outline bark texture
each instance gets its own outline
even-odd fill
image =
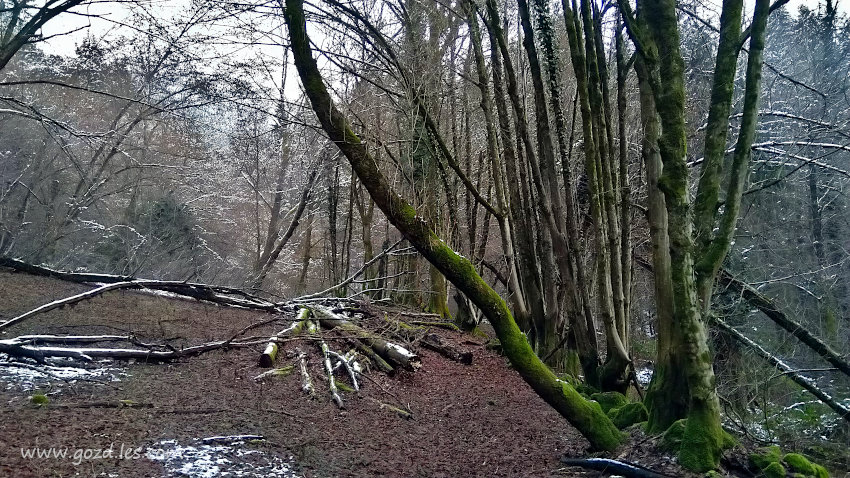
[[[622,441],[622,435],[602,411],[583,398],[573,387],[557,378],[538,358],[517,326],[504,300],[484,282],[470,262],[450,249],[417,214],[415,210],[394,191],[359,138],[351,129],[349,123],[332,101],[311,52],[307,35],[302,0],[287,0],[286,5],[286,18],[295,64],[313,108],[324,130],[342,151],[365,187],[392,224],[396,226],[424,257],[442,272],[455,286],[466,294],[485,314],[493,326],[510,361],[527,383],[586,437],[595,449],[612,450]]]

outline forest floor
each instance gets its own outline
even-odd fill
[[[70,373],[64,380],[0,366],[0,476],[147,476],[257,476],[270,477],[419,476],[442,477],[495,476],[603,476],[597,472],[561,468],[558,459],[563,456],[584,456],[588,443],[525,384],[503,357],[485,347],[483,339],[441,329],[433,331],[473,352],[473,364],[463,365],[423,348],[417,349],[423,364],[419,370],[389,376],[373,370],[359,394],[344,393],[344,411],[330,401],[318,367],[313,377],[318,392],[312,401],[301,391],[299,373],[255,382],[254,377],[263,371],[256,363],[262,347],[220,350],[170,363],[150,364],[123,361],[99,363],[81,377]],[[33,318],[7,331],[0,339],[22,334],[133,334],[144,340],[171,340],[176,347],[228,338],[247,325],[268,318],[267,314],[126,291],[115,292]],[[52,300],[83,292],[87,286],[0,270],[0,319],[7,319]],[[66,451],[65,458],[28,456],[34,449]],[[403,418],[380,403],[400,404],[412,411],[412,419]],[[38,406],[29,397],[37,390],[49,396],[49,404]],[[277,366],[295,362],[285,347]],[[275,333],[279,325],[253,331],[258,335]],[[653,460],[673,476],[684,476]],[[234,435],[259,435],[264,439],[238,438]]]

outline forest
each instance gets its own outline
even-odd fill
[[[490,476],[850,476],[850,181],[850,16],[839,0],[559,0],[181,0],[0,0],[0,399],[0,475],[17,476]],[[123,440],[147,451],[128,462],[91,458]],[[39,446],[79,450],[80,459],[27,455]]]

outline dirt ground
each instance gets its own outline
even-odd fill
[[[116,362],[106,365],[117,380],[63,382],[54,380],[40,389],[51,399],[45,407],[32,404],[28,398],[34,391],[6,376],[0,384],[0,476],[20,477],[35,476],[302,476],[307,477],[386,476],[460,477],[475,476],[600,476],[597,472],[560,469],[558,459],[563,455],[581,456],[588,443],[543,401],[521,379],[500,356],[462,334],[434,329],[446,338],[474,352],[473,365],[462,365],[421,347],[422,369],[389,377],[375,370],[369,374],[376,382],[364,381],[362,394],[344,393],[346,410],[339,410],[329,399],[318,368],[313,373],[318,398],[311,400],[301,391],[299,373],[255,382],[254,377],[262,371],[256,361],[263,346],[219,351],[166,364]],[[28,333],[83,334],[135,334],[140,340],[170,340],[175,347],[227,338],[247,325],[270,317],[265,314],[131,292],[112,292],[98,298],[38,316],[8,330],[0,339]],[[87,290],[86,286],[0,270],[0,319],[7,319],[47,302]],[[147,455],[169,443],[194,444],[204,436],[259,435],[266,439],[241,443],[247,451],[230,449],[229,460],[199,471],[183,463],[175,467]],[[71,459],[23,457],[22,448],[108,449],[142,449],[141,455],[130,459],[107,458]],[[293,343],[283,349],[277,366],[295,363],[292,348],[315,349],[315,343]],[[380,403],[405,406],[413,412],[413,419],[406,420]],[[252,331],[251,335],[266,336],[281,329],[280,323]],[[93,407],[129,399],[132,406]],[[268,472],[274,463],[281,464],[276,471]]]

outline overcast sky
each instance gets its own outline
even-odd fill
[[[72,12],[61,14],[47,24],[43,31],[44,37],[52,37],[39,46],[49,53],[70,56],[74,55],[76,47],[89,35],[98,38],[108,39],[115,36],[127,35],[130,28],[124,25],[131,11],[127,6],[105,0],[101,0],[78,8]],[[166,23],[168,19],[180,14],[191,4],[191,0],[147,0],[143,3],[146,10],[160,18]],[[281,47],[266,47],[243,49],[230,48],[237,55],[246,55],[250,56],[265,55],[279,60],[282,51]],[[286,96],[292,100],[300,96],[300,87],[294,68],[289,68],[286,87]],[[787,9],[794,15],[801,5],[808,5],[814,9],[825,0],[790,0]],[[850,0],[836,0],[841,13],[846,16]],[[321,44],[323,40],[322,35],[311,32],[311,38]],[[717,4],[715,11],[719,12],[719,0],[705,0],[706,4]],[[754,0],[744,0],[748,10],[751,14]],[[280,80],[277,76],[269,79],[279,88]],[[713,19],[716,25],[719,19]],[[265,81],[258,78],[252,80]]]
[[[46,42],[43,47],[51,53],[69,56],[74,54],[75,48],[89,33],[97,38],[106,37],[127,28],[120,25],[127,17],[129,10],[119,3],[99,2],[74,10],[84,15],[62,14],[47,24],[43,31],[45,36],[60,35]],[[170,16],[178,13],[192,2],[185,0],[150,0],[145,2],[149,10],[165,16]],[[787,7],[790,12],[795,13],[801,5],[809,5],[811,9],[817,7],[819,0],[791,0]],[[840,11],[846,15],[850,0],[836,0]],[[744,0],[748,4],[752,4],[754,0]],[[92,17],[91,15],[102,17]]]

